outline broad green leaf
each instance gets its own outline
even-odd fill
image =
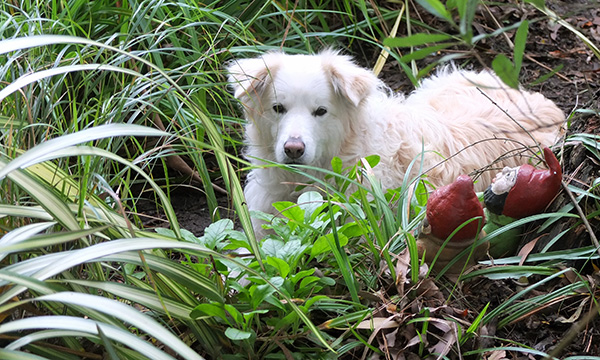
[[[328,234],[320,237],[314,242],[314,243],[311,249],[311,256],[315,257],[324,253],[332,251],[331,244],[334,241],[332,232]],[[340,233],[339,236],[339,243],[341,247],[348,245],[348,239],[345,235]]]
[[[315,276],[310,276],[305,278],[300,282],[299,289],[303,289],[309,285],[313,283],[317,282],[321,279]]]
[[[286,278],[289,273],[290,269],[290,267],[286,261],[282,259],[275,257],[266,257],[268,258],[264,261],[268,264],[274,267],[278,270],[279,276],[283,277],[281,278]]]
[[[262,245],[262,249],[264,253],[267,257],[276,257],[281,258],[280,253],[280,249],[282,249],[285,243],[283,241],[274,239],[265,239]]]
[[[305,277],[308,276],[312,275],[315,271],[314,267],[313,269],[303,270],[291,276],[289,280],[295,285],[296,285],[296,283]]]
[[[274,239],[268,239],[263,242],[262,249],[264,251],[265,255],[279,258],[286,261],[290,261],[294,258],[303,253],[306,249],[308,245],[303,245],[300,240],[290,240],[286,242]]]
[[[518,89],[519,85],[518,72],[511,61],[503,54],[498,54],[492,62],[492,67],[497,76],[507,85],[514,89]]]
[[[229,219],[221,219],[209,225],[205,230],[204,236],[200,237],[200,243],[211,249],[219,248],[219,243],[224,240],[227,236],[229,230],[233,230],[234,226],[233,221]]]
[[[379,155],[371,155],[364,157],[364,158],[367,162],[371,168],[372,168],[378,165],[381,159]]]
[[[201,244],[199,240],[193,233],[188,230],[184,229],[181,229],[181,235],[182,239],[190,242],[195,243]],[[173,230],[165,228],[155,228],[154,231],[158,234],[162,235],[169,238],[177,238],[177,234]]]
[[[322,206],[324,202],[323,197],[320,193],[313,191],[307,191],[309,192],[302,193],[299,197],[297,201],[298,205],[305,213],[306,218],[303,220],[309,221],[316,210]]]
[[[244,340],[248,339],[252,336],[252,332],[243,331],[241,330],[230,327],[226,329],[225,334],[229,339],[234,340]]]
[[[191,312],[189,316],[194,319],[196,319],[202,316],[217,317],[221,319],[227,323],[227,324],[231,325],[228,319],[225,311],[222,304],[216,303],[204,303],[196,306]]]
[[[304,223],[304,210],[296,204],[292,202],[286,201],[274,202],[272,206],[284,216],[289,219],[298,223]]]
[[[252,309],[257,309],[259,305],[261,305],[265,299],[267,297],[271,295],[278,289],[283,285],[284,279],[280,277],[275,277],[270,279],[271,284],[257,285],[253,285],[250,289],[251,301],[250,301]]]
[[[236,324],[243,325],[244,323],[244,317],[238,309],[234,306],[230,304],[224,304],[224,308],[231,317]]]
[[[342,160],[338,157],[333,157],[331,161],[332,169],[332,171],[338,174],[341,174],[342,170],[342,165],[343,167]]]

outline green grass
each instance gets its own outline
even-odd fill
[[[61,359],[98,358],[125,359],[275,358],[348,358],[381,354],[382,334],[409,329],[422,341],[416,347],[423,358],[429,353],[424,340],[434,343],[444,328],[449,344],[435,350],[457,355],[479,336],[481,328],[497,320],[500,327],[558,300],[597,288],[575,268],[573,284],[563,289],[520,301],[545,284],[567,273],[561,267],[564,259],[597,259],[597,250],[593,247],[532,254],[524,265],[515,258],[504,258],[473,275],[501,278],[530,276],[532,283],[497,307],[485,306],[461,321],[447,316],[437,307],[422,304],[442,294],[436,284],[454,286],[427,277],[415,250],[414,231],[424,216],[425,198],[418,196],[409,205],[408,178],[400,189],[383,190],[367,170],[377,162],[372,156],[360,164],[343,164],[334,159],[332,171],[323,171],[330,181],[313,179],[325,193],[307,192],[297,203],[275,203],[283,216],[271,224],[277,236],[255,239],[239,181],[250,165],[241,158],[243,120],[226,86],[223,68],[226,61],[275,49],[304,54],[330,45],[358,53],[379,54],[386,45],[391,46],[391,56],[414,84],[439,64],[452,59],[471,61],[478,41],[471,28],[476,1],[455,1],[452,7],[433,0],[418,1],[423,15],[428,11],[449,24],[447,34],[421,21],[412,4],[371,7],[371,2],[304,1],[300,2],[221,1],[202,5],[192,1],[56,1],[6,1],[0,8],[0,358]],[[205,194],[213,222],[199,238],[181,227],[170,201],[170,191],[183,181],[181,173]],[[508,82],[516,80],[522,63],[527,21],[496,29],[488,38],[519,28],[513,54],[502,55],[493,68]],[[145,228],[136,208],[141,196],[152,196],[170,226],[160,229]],[[219,208],[220,187],[225,188],[239,228]],[[401,14],[400,38],[388,39],[390,26]],[[564,218],[571,208],[537,217],[552,222]],[[597,139],[583,135],[572,138],[594,150]],[[597,201],[592,191],[577,190],[578,201]],[[228,257],[228,250],[245,247],[253,256]],[[436,56],[435,52],[457,45],[461,52]],[[503,349],[539,354],[517,343]],[[540,16],[555,16],[536,1]],[[351,183],[359,190],[351,195],[345,191]],[[288,170],[304,172],[306,167],[294,166]]]

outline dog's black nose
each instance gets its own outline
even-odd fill
[[[289,158],[293,159],[297,159],[301,157],[304,153],[305,148],[305,144],[303,142],[300,138],[289,138],[284,144],[284,149],[285,153]]]

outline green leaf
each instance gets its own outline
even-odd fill
[[[451,38],[451,36],[446,34],[436,34],[418,33],[413,35],[405,37],[395,38],[386,38],[383,43],[385,46],[392,47],[407,47],[418,46],[426,44],[435,43],[447,40]]]
[[[331,300],[330,298],[324,295],[318,295],[309,299],[305,302],[304,307],[305,309],[309,309],[312,306],[317,302],[321,300]]]
[[[534,5],[535,6],[539,8],[544,8],[546,7],[545,2],[545,0],[524,0],[525,3],[529,3]]]
[[[132,334],[127,330],[88,319],[79,318],[68,316],[41,316],[39,317],[33,317],[17,320],[2,324],[0,327],[0,334],[12,332],[23,332],[28,330],[43,329],[49,329],[42,332],[35,333],[31,333],[18,339],[5,347],[6,350],[11,350],[26,346],[31,342],[45,339],[66,336],[89,337],[93,339],[99,339],[97,332],[99,326],[107,337],[115,341],[126,345],[140,354],[151,359],[164,360],[175,360],[174,358],[153,346],[147,341],[140,338],[136,335]],[[190,359],[204,359],[198,355],[190,353]],[[185,346],[190,351],[192,351],[189,347]],[[156,326],[163,328],[157,324]],[[177,339],[177,343],[181,342]]]
[[[9,253],[22,252],[28,250],[42,248],[57,245],[87,237],[95,233],[99,233],[108,228],[108,226],[97,228],[92,228],[84,230],[53,233],[35,236],[29,231],[23,233],[24,228],[35,231],[41,226],[34,226],[38,224],[31,224],[21,228],[13,230],[0,239],[0,260]],[[53,223],[40,223],[42,228],[47,227],[44,225],[53,225]],[[18,237],[16,232],[19,233]]]
[[[217,317],[225,321],[229,324],[229,322],[227,318],[226,313],[222,305],[218,303],[205,303],[197,305],[191,312],[190,315],[191,318],[196,319],[202,316]]]
[[[26,152],[22,155],[8,163],[4,168],[0,169],[0,179],[4,178],[7,174],[16,169],[30,166],[59,156],[54,153],[78,144],[105,138],[128,136],[170,136],[170,134],[163,131],[140,125],[126,124],[106,124],[87,129],[71,134],[64,135],[54,139],[47,140],[31,149]]]
[[[80,230],[79,224],[72,212],[64,201],[41,180],[26,170],[15,170],[14,172],[5,174],[12,182],[27,192],[32,197],[36,200],[38,204],[42,207],[57,221],[66,228],[70,230]],[[14,161],[7,164],[3,159],[0,159],[0,172],[4,172]]]
[[[266,256],[281,258],[279,250],[282,249],[285,244],[283,241],[275,239],[265,239],[262,245],[262,249]]]
[[[136,327],[154,337],[158,340],[166,344],[177,353],[186,358],[193,359],[203,359],[176,336],[158,323],[155,320],[134,308],[117,301],[98,296],[86,294],[70,292],[63,292],[61,293],[46,295],[36,298],[36,301],[52,301],[89,308],[115,317]],[[106,335],[110,337],[109,332],[105,331]]]
[[[235,323],[240,325],[245,324],[243,315],[241,314],[239,310],[232,305],[230,304],[224,304],[224,308],[231,317]]]
[[[209,225],[205,230],[205,234],[200,239],[200,244],[204,245],[210,249],[219,249],[219,243],[224,240],[227,236],[229,230],[233,230],[234,226],[233,221],[229,219],[221,219]]]
[[[460,26],[459,24],[460,33],[465,41],[468,43],[472,43],[472,34],[473,36],[472,25],[473,21],[476,10],[480,0],[457,0],[457,6],[459,14],[460,20]]]
[[[311,256],[315,257],[322,254],[326,252],[331,252],[331,244],[334,243],[334,236],[331,232],[329,234],[319,237],[314,243],[311,249]],[[344,234],[340,233],[338,235],[339,239],[339,243],[340,247],[346,246],[348,243],[348,238]]]
[[[115,349],[109,338],[105,335],[100,326],[96,326],[96,329],[101,340],[101,342],[104,346],[106,354],[106,357],[110,358],[112,360],[119,360],[119,358]]]
[[[517,31],[515,36],[514,47],[514,53],[513,57],[514,61],[514,65],[517,75],[517,79],[521,69],[522,61],[524,55],[528,33],[528,26],[529,24],[527,20],[524,20],[519,27]]]
[[[144,306],[159,313],[169,314],[169,316],[185,321],[190,320],[190,314],[193,310],[192,306],[180,301],[165,297],[159,298],[154,289],[143,289],[132,285],[116,282],[100,281],[78,280],[63,280],[64,282],[102,290],[116,296]],[[134,264],[129,264],[134,266]]]
[[[442,2],[438,0],[417,0],[417,3],[433,15],[444,19],[452,24],[454,24],[453,20],[451,15]]]
[[[291,278],[289,279],[294,285],[295,286],[297,282],[307,276],[308,276],[312,275],[315,271],[314,267],[313,269],[303,270],[289,277]]]
[[[421,49],[415,51],[405,55],[400,58],[400,62],[407,63],[413,60],[418,60],[423,59],[442,50],[455,45],[454,43],[443,43],[441,44],[432,46]]]
[[[306,288],[307,286],[320,280],[320,278],[315,276],[311,276],[304,278],[300,283],[299,288],[302,289]]]
[[[379,155],[370,155],[363,158],[367,161],[367,162],[371,168],[372,168],[379,164],[380,160],[381,159]]]
[[[299,207],[305,212],[305,217],[304,221],[309,222],[312,217],[314,212],[322,206],[324,202],[323,197],[320,193],[314,191],[310,191],[304,193],[300,195],[297,202]]]
[[[495,57],[492,63],[492,67],[497,76],[507,85],[514,89],[518,89],[519,85],[518,76],[518,72],[515,68],[512,62],[504,54],[500,54]]]
[[[262,249],[264,251],[265,255],[275,257],[281,259],[285,261],[290,262],[295,258],[304,253],[304,252],[308,247],[308,245],[303,245],[300,240],[290,240],[286,242],[274,239],[268,239],[263,242]]]
[[[531,86],[535,86],[540,84],[546,81],[564,68],[564,64],[559,64],[558,66],[553,69],[549,72],[541,76],[535,80],[530,83]]]
[[[272,206],[284,216],[289,219],[298,223],[304,223],[304,210],[296,204],[292,202],[286,201],[274,202]]]
[[[267,257],[266,262],[268,264],[274,267],[278,270],[279,274],[282,278],[286,278],[289,273],[290,269],[290,267],[287,262],[282,259],[275,257]]]
[[[135,71],[129,69],[117,67],[112,65],[100,64],[83,64],[81,65],[73,65],[48,69],[24,75],[3,88],[0,92],[0,102],[11,94],[28,85],[48,77],[79,71],[97,71],[108,70],[116,72],[119,72],[137,77],[144,77],[143,75]]]
[[[332,169],[333,172],[337,174],[341,174],[342,172],[342,165],[343,167],[342,160],[338,157],[333,157],[331,161]]]
[[[275,277],[270,279],[270,284],[258,285],[254,285],[250,288],[251,302],[252,309],[256,309],[260,304],[262,304],[266,297],[271,295],[284,284],[284,279],[280,277]]]
[[[13,351],[0,348],[0,358],[1,358],[5,360],[47,360],[47,358],[39,356],[34,354],[18,351]]]

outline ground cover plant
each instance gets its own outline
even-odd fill
[[[600,11],[596,2],[436,0],[385,2],[359,1],[215,1],[6,1],[0,7],[0,359],[179,359],[456,358],[590,358],[600,355],[598,240],[599,127]],[[241,156],[243,119],[225,84],[224,64],[232,59],[280,49],[295,53],[311,52],[329,46],[341,49],[375,71],[395,90],[408,92],[437,67],[452,61],[459,66],[494,69],[509,86],[520,82],[556,101],[568,115],[566,139],[555,148],[564,170],[564,189],[547,212],[524,220],[521,255],[486,262],[457,280],[429,271],[415,253],[415,232],[424,216],[427,197],[409,198],[407,183],[397,189],[383,190],[368,171],[379,161],[374,155],[357,164],[342,164],[334,158],[326,182],[308,181],[315,190],[304,194],[296,203],[284,202],[273,204],[282,216],[270,223],[274,234],[265,239],[255,239],[241,190],[248,164]],[[233,256],[232,249],[246,248],[251,255]],[[359,190],[349,195],[345,191],[351,183]],[[289,171],[306,171],[302,166],[289,166]],[[492,240],[507,229],[488,236]]]

